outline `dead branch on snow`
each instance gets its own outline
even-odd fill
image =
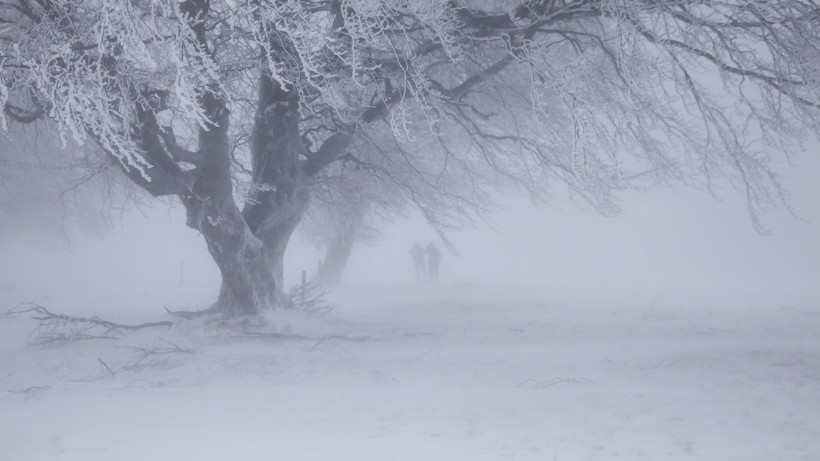
[[[37,322],[37,327],[33,334],[39,344],[49,344],[69,342],[81,340],[108,339],[116,339],[123,336],[125,331],[134,331],[147,328],[162,327],[171,327],[174,323],[170,321],[149,322],[132,325],[115,323],[95,317],[80,317],[54,313],[43,306],[29,302],[23,302],[1,314],[0,320],[15,318],[26,315]],[[111,336],[115,333],[119,336]]]

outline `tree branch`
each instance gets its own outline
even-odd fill
[[[34,110],[27,110],[7,102],[4,108],[4,113],[18,123],[31,123],[37,120],[45,114],[45,107],[40,104],[36,104]]]
[[[338,159],[341,154],[347,149],[351,141],[351,134],[340,132],[331,136],[325,140],[320,148],[316,152],[311,154],[302,164],[302,169],[308,176],[314,176],[325,167]]]
[[[747,77],[764,83],[800,103],[811,107],[820,108],[820,104],[804,98],[787,90],[786,85],[805,86],[805,82],[779,76],[773,76],[752,70],[728,64],[714,54],[675,39],[661,37],[653,33],[638,20],[630,15],[625,15],[626,20],[633,26],[640,35],[650,42],[659,45],[678,48],[709,61],[722,70],[743,77]]]
[[[195,165],[200,165],[202,162],[202,158],[201,153],[187,150],[178,145],[175,134],[171,128],[167,127],[159,130],[159,135],[165,144],[166,150],[176,162],[186,162]]]

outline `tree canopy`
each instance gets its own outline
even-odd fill
[[[30,122],[46,116],[66,142],[96,142],[134,182],[153,195],[177,195],[188,210],[189,225],[201,231],[223,275],[223,289],[215,308],[248,314],[282,302],[280,284],[264,282],[281,278],[281,253],[306,207],[317,177],[333,165],[354,165],[391,184],[435,222],[485,205],[487,188],[502,181],[523,185],[536,197],[547,195],[551,183],[564,184],[604,212],[615,209],[614,190],[680,181],[708,186],[725,178],[745,192],[753,218],[765,207],[788,204],[771,162],[774,150],[791,151],[806,134],[820,132],[820,5],[810,0],[729,0],[724,2],[644,0],[12,0],[0,3],[0,122]]]

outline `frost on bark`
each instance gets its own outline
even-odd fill
[[[771,161],[775,148],[796,149],[803,135],[820,131],[820,6],[805,0],[744,1],[546,0],[453,1],[357,0],[9,0],[0,4],[0,127],[47,118],[64,143],[95,142],[130,180],[154,196],[177,196],[188,212],[188,225],[201,232],[224,280],[213,310],[243,316],[284,305],[282,257],[289,239],[309,205],[311,192],[332,176],[349,178],[354,170],[373,183],[372,197],[388,194],[417,207],[432,224],[445,225],[488,210],[489,189],[500,184],[524,188],[535,199],[548,199],[550,186],[558,182],[602,212],[614,212],[619,190],[682,183],[710,190],[721,180],[745,193],[754,223],[767,207],[789,205]]]

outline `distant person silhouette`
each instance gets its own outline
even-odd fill
[[[439,282],[439,266],[441,258],[441,252],[435,244],[431,242],[426,248],[428,268],[428,272],[429,278],[431,282]]]
[[[425,251],[417,241],[412,248],[410,252],[415,266],[416,276],[418,282],[426,281],[428,277],[428,274],[426,269],[424,257],[425,255]]]

